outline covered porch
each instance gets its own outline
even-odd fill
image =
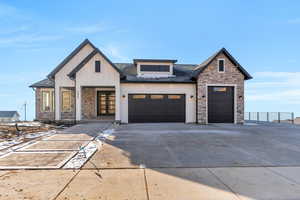
[[[115,87],[111,86],[107,87],[89,86],[82,86],[81,89],[81,121],[112,121],[116,120],[116,91]]]

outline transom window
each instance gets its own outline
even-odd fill
[[[227,90],[227,88],[225,87],[214,87],[213,90],[215,92],[226,92]]]
[[[165,97],[162,95],[151,95],[151,99],[163,99]]]
[[[181,99],[181,95],[168,95],[168,99]]]
[[[169,72],[170,70],[170,65],[140,65],[140,71],[143,72]]]
[[[133,95],[133,99],[145,99],[146,97],[146,95]]]
[[[218,62],[218,71],[221,72],[225,72],[225,60],[223,59],[219,59]]]

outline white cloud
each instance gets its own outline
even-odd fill
[[[113,60],[117,60],[117,62],[125,62],[131,60],[121,52],[121,48],[118,46],[113,44],[109,44],[107,45],[102,47],[101,49],[102,49],[104,53],[108,55],[108,57],[112,58]]]
[[[246,94],[247,100],[252,101],[272,101],[284,103],[289,104],[300,104],[300,72],[258,72],[253,76],[255,77],[253,82],[251,81],[246,84]]]
[[[89,34],[101,32],[108,30],[110,28],[106,25],[102,24],[92,24],[94,25],[80,26],[76,27],[72,27],[66,28],[66,31],[74,33],[85,34]]]
[[[291,104],[300,104],[300,89],[293,89],[295,90],[278,91],[266,93],[257,93],[247,94],[246,96],[247,100],[254,101],[270,101],[283,102]]]
[[[0,30],[0,34],[5,35],[9,34],[13,34],[23,32],[30,30],[30,27],[26,25],[22,25],[15,27],[11,28],[7,28],[3,29]]]
[[[1,37],[0,40],[0,45],[3,46],[7,46],[17,44],[29,44],[48,41],[53,41],[57,40],[62,39],[62,36],[54,35],[44,35],[26,34],[21,34],[23,35],[19,35],[7,37]]]

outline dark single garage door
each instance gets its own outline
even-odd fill
[[[128,115],[130,123],[137,123],[158,122],[185,122],[185,95],[179,94],[128,94]]]
[[[219,86],[209,86],[208,89],[208,123],[234,123],[234,87],[230,87],[226,86],[227,87]]]

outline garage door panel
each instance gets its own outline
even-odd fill
[[[128,110],[129,122],[137,122],[135,123],[142,122],[185,122],[185,95],[181,94],[181,95],[175,94],[177,95],[170,96],[167,94],[144,94],[145,98],[141,99],[133,98],[140,94],[129,94],[128,105]]]
[[[225,86],[209,86],[208,89],[208,122],[211,123],[233,123],[234,121],[234,87],[229,86],[223,87]]]

